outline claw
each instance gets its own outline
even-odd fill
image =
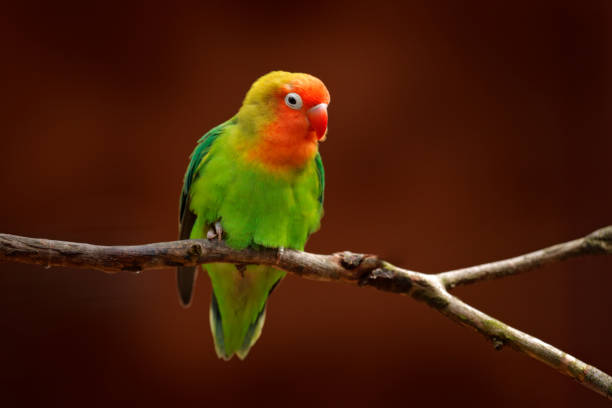
[[[223,234],[223,229],[221,224],[219,220],[214,223],[214,227],[216,231],[217,237],[219,241],[222,240]]]
[[[208,240],[213,240],[211,239],[217,238],[218,240],[222,240],[223,230],[220,221],[216,221],[209,229],[207,232],[206,236]]]

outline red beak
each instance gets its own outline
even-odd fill
[[[326,133],[327,129],[328,118],[327,109],[327,104],[321,103],[308,110],[306,114],[310,124],[310,129],[316,132],[318,140],[323,139]]]

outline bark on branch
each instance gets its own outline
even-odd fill
[[[608,226],[581,238],[513,258],[437,274],[426,274],[400,268],[380,259],[375,255],[346,252],[324,255],[285,249],[251,248],[239,251],[227,247],[222,241],[188,240],[130,246],[104,246],[24,237],[0,233],[0,262],[16,262],[42,265],[46,267],[61,266],[102,270],[106,272],[137,271],[214,262],[272,265],[307,279],[344,282],[361,286],[370,286],[380,290],[407,295],[428,305],[459,324],[474,329],[490,341],[497,350],[507,346],[526,354],[573,378],[586,387],[612,400],[612,377],[603,372],[540,340],[507,325],[470,306],[448,292],[455,286],[508,276],[572,257],[599,254],[612,254],[612,226]]]

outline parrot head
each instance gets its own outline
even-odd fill
[[[265,165],[279,169],[300,168],[314,158],[318,148],[318,142],[326,139],[328,118],[327,109],[330,102],[330,96],[324,84],[317,78],[308,74],[273,71],[261,77],[253,83],[244,100],[238,115],[238,121],[253,129],[256,136],[250,153],[251,158]]]

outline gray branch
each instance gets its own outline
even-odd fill
[[[538,268],[544,265],[574,257],[592,254],[612,254],[612,226],[607,226],[579,239],[559,244],[540,250],[505,260],[469,267],[438,274],[447,289],[460,285],[499,278]]]
[[[271,265],[307,279],[343,282],[406,295],[423,302],[459,324],[474,329],[488,339],[497,350],[507,346],[526,354],[573,378],[586,387],[612,400],[612,379],[609,375],[542,341],[507,325],[470,306],[447,291],[458,285],[507,276],[573,257],[597,254],[612,254],[612,225],[581,238],[510,259],[437,274],[426,274],[399,268],[372,255],[347,252],[323,255],[286,249],[253,248],[237,251],[216,240],[188,240],[130,246],[104,246],[24,237],[0,233],[0,262],[16,262],[42,265],[46,267],[59,266],[94,269],[112,273],[123,271],[137,271],[215,262]]]

